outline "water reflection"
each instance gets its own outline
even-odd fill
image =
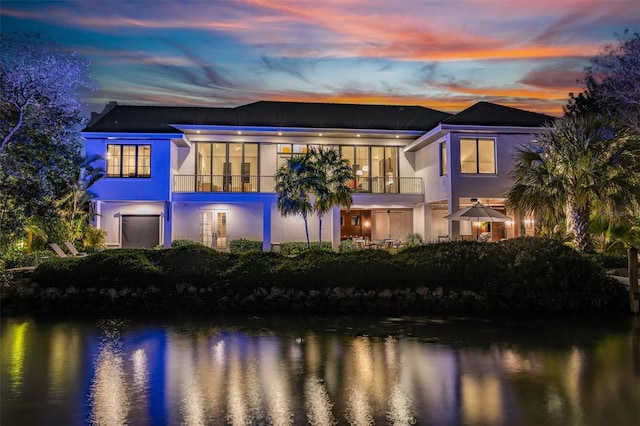
[[[128,390],[124,368],[124,360],[122,344],[119,329],[123,326],[119,321],[106,322],[102,325],[104,332],[104,337],[95,364],[95,374],[91,388],[90,399],[92,408],[90,422],[97,425],[122,425],[127,424],[129,407]]]
[[[638,335],[633,326],[616,333],[591,334],[585,339],[558,343],[559,335],[532,334],[521,340],[505,337],[477,343],[478,331],[465,322],[457,322],[454,327],[427,322],[413,324],[408,338],[407,323],[401,323],[401,332],[383,321],[373,327],[369,323],[359,328],[335,326],[293,330],[281,324],[268,327],[210,323],[174,323],[168,326],[148,325],[117,321],[102,321],[97,324],[65,323],[44,325],[32,320],[10,320],[3,323],[0,374],[2,381],[2,424],[65,424],[123,425],[130,424],[241,425],[257,424],[280,425],[310,424],[315,425],[427,424],[442,425],[473,424],[630,424],[640,417],[640,378],[637,373]],[[89,399],[91,411],[83,414],[77,411]],[[38,398],[34,389],[49,389],[46,398]],[[24,409],[36,405],[42,410]]]
[[[11,381],[11,388],[14,393],[19,393],[23,384],[24,368],[26,349],[26,335],[30,325],[27,321],[21,323],[12,325],[9,339],[11,343],[9,346],[11,350],[10,355],[10,365],[9,369]]]
[[[315,377],[311,377],[306,380],[305,392],[306,408],[307,412],[306,415],[309,423],[313,425],[324,426],[334,425],[336,422],[332,411],[334,405],[331,401],[324,385],[321,380]]]

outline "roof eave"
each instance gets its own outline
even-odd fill
[[[183,132],[172,132],[170,133],[162,132],[93,132],[81,132],[80,135],[85,139],[103,139],[120,140],[124,139],[129,140],[168,139],[183,138]]]
[[[440,123],[439,125],[423,135],[405,148],[404,152],[414,152],[442,138],[445,134],[454,132],[463,133],[483,133],[492,134],[496,133],[507,134],[528,134],[540,132],[544,129],[544,126],[499,126],[494,125],[490,126],[474,125],[464,125],[444,124]]]
[[[423,132],[419,130],[375,129],[353,128],[303,127],[273,126],[257,126],[235,125],[203,125],[181,124],[171,124],[171,126],[185,133],[191,134],[200,132],[212,134],[221,133],[238,132],[240,131],[246,134],[263,134],[267,135],[276,133],[289,134],[316,134],[321,133],[329,135],[336,134],[354,134],[369,135],[381,137],[387,137],[414,138],[420,136]]]

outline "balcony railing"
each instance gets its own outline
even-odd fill
[[[242,193],[259,192],[274,193],[275,183],[273,176],[227,175],[174,175],[173,192],[181,193],[190,192],[232,192]],[[423,194],[422,178],[409,177],[368,177],[364,178],[356,177],[350,185],[355,193],[394,194]]]

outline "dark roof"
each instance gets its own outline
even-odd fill
[[[100,116],[94,117],[83,132],[99,132],[166,133],[174,133],[179,132],[170,124],[210,124],[229,115],[229,108],[173,107],[141,106],[121,106],[111,102]]]
[[[233,108],[169,107],[143,106],[120,106],[114,103],[109,104],[101,116],[95,116],[83,132],[131,132],[135,133],[150,132],[173,132],[177,131],[169,125],[259,126],[281,128],[293,127],[310,128],[333,128],[381,130],[410,130],[423,131],[433,128],[451,114],[419,106],[403,106],[315,103],[261,101]]]
[[[443,120],[443,124],[462,125],[495,126],[537,127],[540,127],[555,120],[557,118],[548,115],[536,113],[514,108],[486,102],[479,102],[458,113]]]

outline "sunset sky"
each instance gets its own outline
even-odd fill
[[[92,60],[92,76],[102,88],[86,98],[90,110],[99,111],[111,100],[130,105],[235,106],[261,100],[269,100],[420,105],[454,113],[482,100],[559,116],[568,94],[583,89],[577,82],[589,60],[626,30],[640,31],[640,0],[244,0],[184,1],[150,0],[2,1],[0,12],[1,32],[39,32]]]

